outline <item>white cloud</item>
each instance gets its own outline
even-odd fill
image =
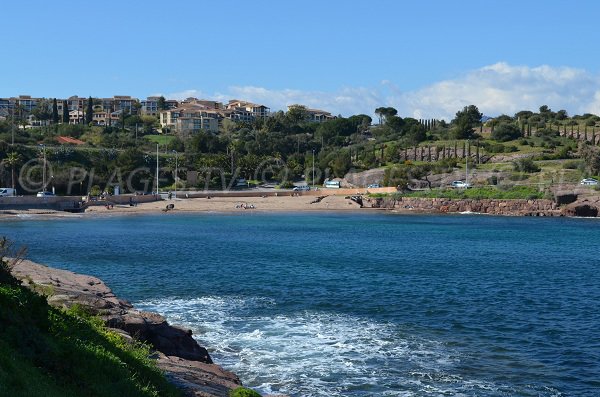
[[[457,111],[470,104],[475,104],[485,115],[494,116],[504,113],[511,115],[521,110],[536,110],[542,105],[547,105],[554,110],[566,109],[569,114],[581,114],[586,112],[600,114],[600,77],[584,70],[568,67],[555,67],[544,65],[535,67],[510,65],[502,62],[470,71],[456,78],[437,82],[419,89],[406,92],[389,80],[383,80],[378,87],[344,87],[335,92],[319,91],[306,91],[290,89],[274,90],[262,87],[248,86],[231,86],[224,92],[207,95],[197,90],[188,90],[168,95],[169,98],[206,97],[224,101],[234,98],[247,100],[264,104],[270,107],[273,111],[286,109],[288,105],[297,103],[347,116],[360,113],[373,114],[375,108],[382,106],[391,106],[396,108],[403,117],[452,119]]]
[[[600,78],[580,69],[565,67],[554,68],[546,65],[537,67],[512,66],[502,62],[475,70],[455,79],[439,82],[393,99],[408,114],[420,109],[424,117],[438,117],[451,119],[458,110],[467,105],[474,104],[485,114],[492,116],[504,113],[511,115],[520,110],[536,110],[542,105],[547,105],[554,110],[565,109],[571,114],[584,113],[594,108],[599,109],[600,101],[593,103],[596,92],[600,92]]]

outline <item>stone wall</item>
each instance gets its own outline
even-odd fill
[[[509,200],[487,199],[456,199],[434,198],[418,198],[404,197],[396,201],[394,208],[401,210],[412,210],[426,212],[451,213],[470,212],[499,215],[540,216],[560,216],[561,214],[556,203],[551,200],[541,199],[530,200],[522,199]]]

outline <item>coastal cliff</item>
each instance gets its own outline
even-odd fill
[[[21,281],[22,285],[46,296],[49,304],[56,307],[68,308],[77,306],[104,320],[106,326],[122,335],[127,339],[134,339],[150,344],[155,351],[153,356],[159,368],[163,370],[170,381],[183,391],[185,396],[210,397],[226,397],[232,389],[242,385],[237,376],[213,363],[208,351],[197,343],[192,336],[192,331],[168,324],[165,318],[155,313],[139,311],[126,301],[117,298],[106,284],[98,278],[44,266],[30,261],[25,260],[15,264],[11,270],[14,277]]]

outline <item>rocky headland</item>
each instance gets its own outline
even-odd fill
[[[164,317],[156,313],[146,312],[137,310],[129,303],[116,297],[108,286],[98,278],[44,266],[24,259],[12,267],[12,274],[26,286],[47,297],[47,301],[53,306],[66,308],[76,305],[103,319],[108,327],[129,339],[136,339],[150,344],[154,350],[153,357],[168,379],[184,391],[185,396],[204,397],[227,397],[230,390],[242,385],[239,378],[234,374],[214,364],[207,350],[198,344],[192,336],[192,331],[168,323]]]

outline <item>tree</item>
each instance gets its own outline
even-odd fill
[[[56,98],[53,99],[52,108],[52,123],[54,124],[58,124],[59,120],[57,102]]]
[[[585,165],[586,171],[591,175],[596,175],[600,174],[600,149],[597,147],[585,144],[583,144],[580,149],[580,152]]]
[[[90,125],[92,123],[93,119],[93,101],[91,96],[90,96],[87,101],[87,105],[85,117],[85,123],[86,125]]]
[[[47,120],[51,118],[50,106],[49,105],[48,100],[44,99],[41,99],[37,104],[35,108],[33,108],[32,113],[38,120],[43,120],[41,121]]]
[[[462,111],[457,111],[455,119],[452,120],[452,124],[454,125],[454,137],[457,139],[468,139],[473,137],[474,133],[474,127],[479,125],[483,116],[475,105],[470,105],[464,107]]]
[[[395,116],[396,116],[398,112],[395,108],[391,107],[380,107],[376,109],[375,108],[375,113],[378,115],[379,119],[379,124],[386,123],[387,123],[390,117]]]
[[[62,123],[67,124],[69,123],[69,110],[68,105],[66,100],[63,100],[62,119]]]
[[[334,160],[328,165],[330,165],[335,176],[343,178],[345,174],[349,171],[352,165],[350,154],[345,150],[338,153]]]
[[[299,105],[291,105],[288,109],[288,113],[287,111],[286,116],[287,121],[291,124],[297,124],[304,121],[308,120],[308,109],[303,105]]]
[[[7,156],[5,160],[7,164],[11,166],[11,173],[12,189],[15,189],[15,167],[20,163],[21,159],[20,155],[16,152],[12,152],[7,154]]]
[[[157,106],[159,110],[167,110],[166,100],[164,96],[160,96],[157,101]]]
[[[500,142],[504,142],[520,138],[522,135],[521,131],[516,125],[507,123],[499,123],[493,130],[491,134],[491,138],[495,140]]]

